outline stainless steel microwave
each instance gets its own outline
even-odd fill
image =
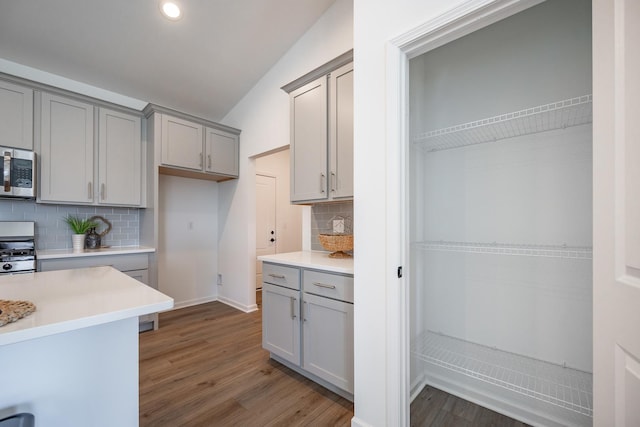
[[[0,147],[0,177],[2,180],[0,188],[0,197],[4,198],[8,197],[23,198],[35,198],[36,194],[36,156],[33,151],[4,147]]]

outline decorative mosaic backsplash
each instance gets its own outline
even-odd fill
[[[346,202],[326,203],[313,205],[311,209],[311,250],[324,250],[318,239],[318,234],[332,233],[332,225],[331,220],[336,216],[340,216],[350,222],[351,227],[353,227],[353,201],[344,201]]]
[[[104,207],[42,204],[38,204],[33,201],[26,200],[0,200],[0,221],[35,221],[35,235],[37,249],[62,249],[71,248],[71,230],[64,220],[67,215],[72,215],[84,218],[89,218],[95,215],[102,216],[112,224],[112,230],[103,239],[102,244],[112,246],[135,246],[139,244],[139,210],[134,208]],[[102,230],[102,223],[98,230]]]

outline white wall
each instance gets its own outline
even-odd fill
[[[302,250],[302,206],[294,205],[290,204],[290,150],[286,149],[275,153],[260,157],[256,159],[256,173],[275,177],[276,183],[276,253],[284,253]]]
[[[158,290],[174,298],[176,308],[217,300],[217,278],[218,240],[217,215],[218,183],[164,175],[159,176],[159,238],[157,251],[158,267]]]
[[[243,130],[240,136],[240,179],[221,183],[219,190],[219,271],[224,277],[224,283],[219,288],[219,299],[250,311],[255,305],[255,293],[252,288],[255,281],[255,160],[251,157],[289,145],[289,112],[288,95],[279,88],[352,48],[353,15],[352,10],[352,0],[337,0],[335,4],[315,23],[234,108],[221,122]]]
[[[387,364],[388,337],[381,331],[387,331],[387,301],[390,287],[397,287],[396,268],[400,262],[397,238],[388,238],[386,233],[394,234],[396,230],[387,230],[387,203],[397,204],[397,194],[386,194],[387,146],[396,142],[387,140],[386,115],[387,103],[386,58],[388,41],[438,16],[464,2],[449,0],[354,0],[354,97],[354,156],[355,160],[354,189],[355,259],[355,414],[354,425],[370,426],[396,425],[395,420],[389,421],[390,412],[387,394],[392,386],[389,375],[394,375]]]

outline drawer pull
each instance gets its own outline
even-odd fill
[[[334,285],[330,285],[318,282],[313,282],[313,285],[324,288],[332,289],[336,289],[336,286]]]
[[[281,279],[285,279],[285,276],[283,275],[281,275],[270,273],[267,275],[273,278]]]

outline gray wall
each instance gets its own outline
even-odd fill
[[[318,238],[318,234],[323,234],[332,233],[331,220],[334,216],[338,215],[350,220],[353,226],[353,201],[347,201],[343,202],[318,204],[312,206],[311,213],[311,250],[325,250],[320,244]]]

